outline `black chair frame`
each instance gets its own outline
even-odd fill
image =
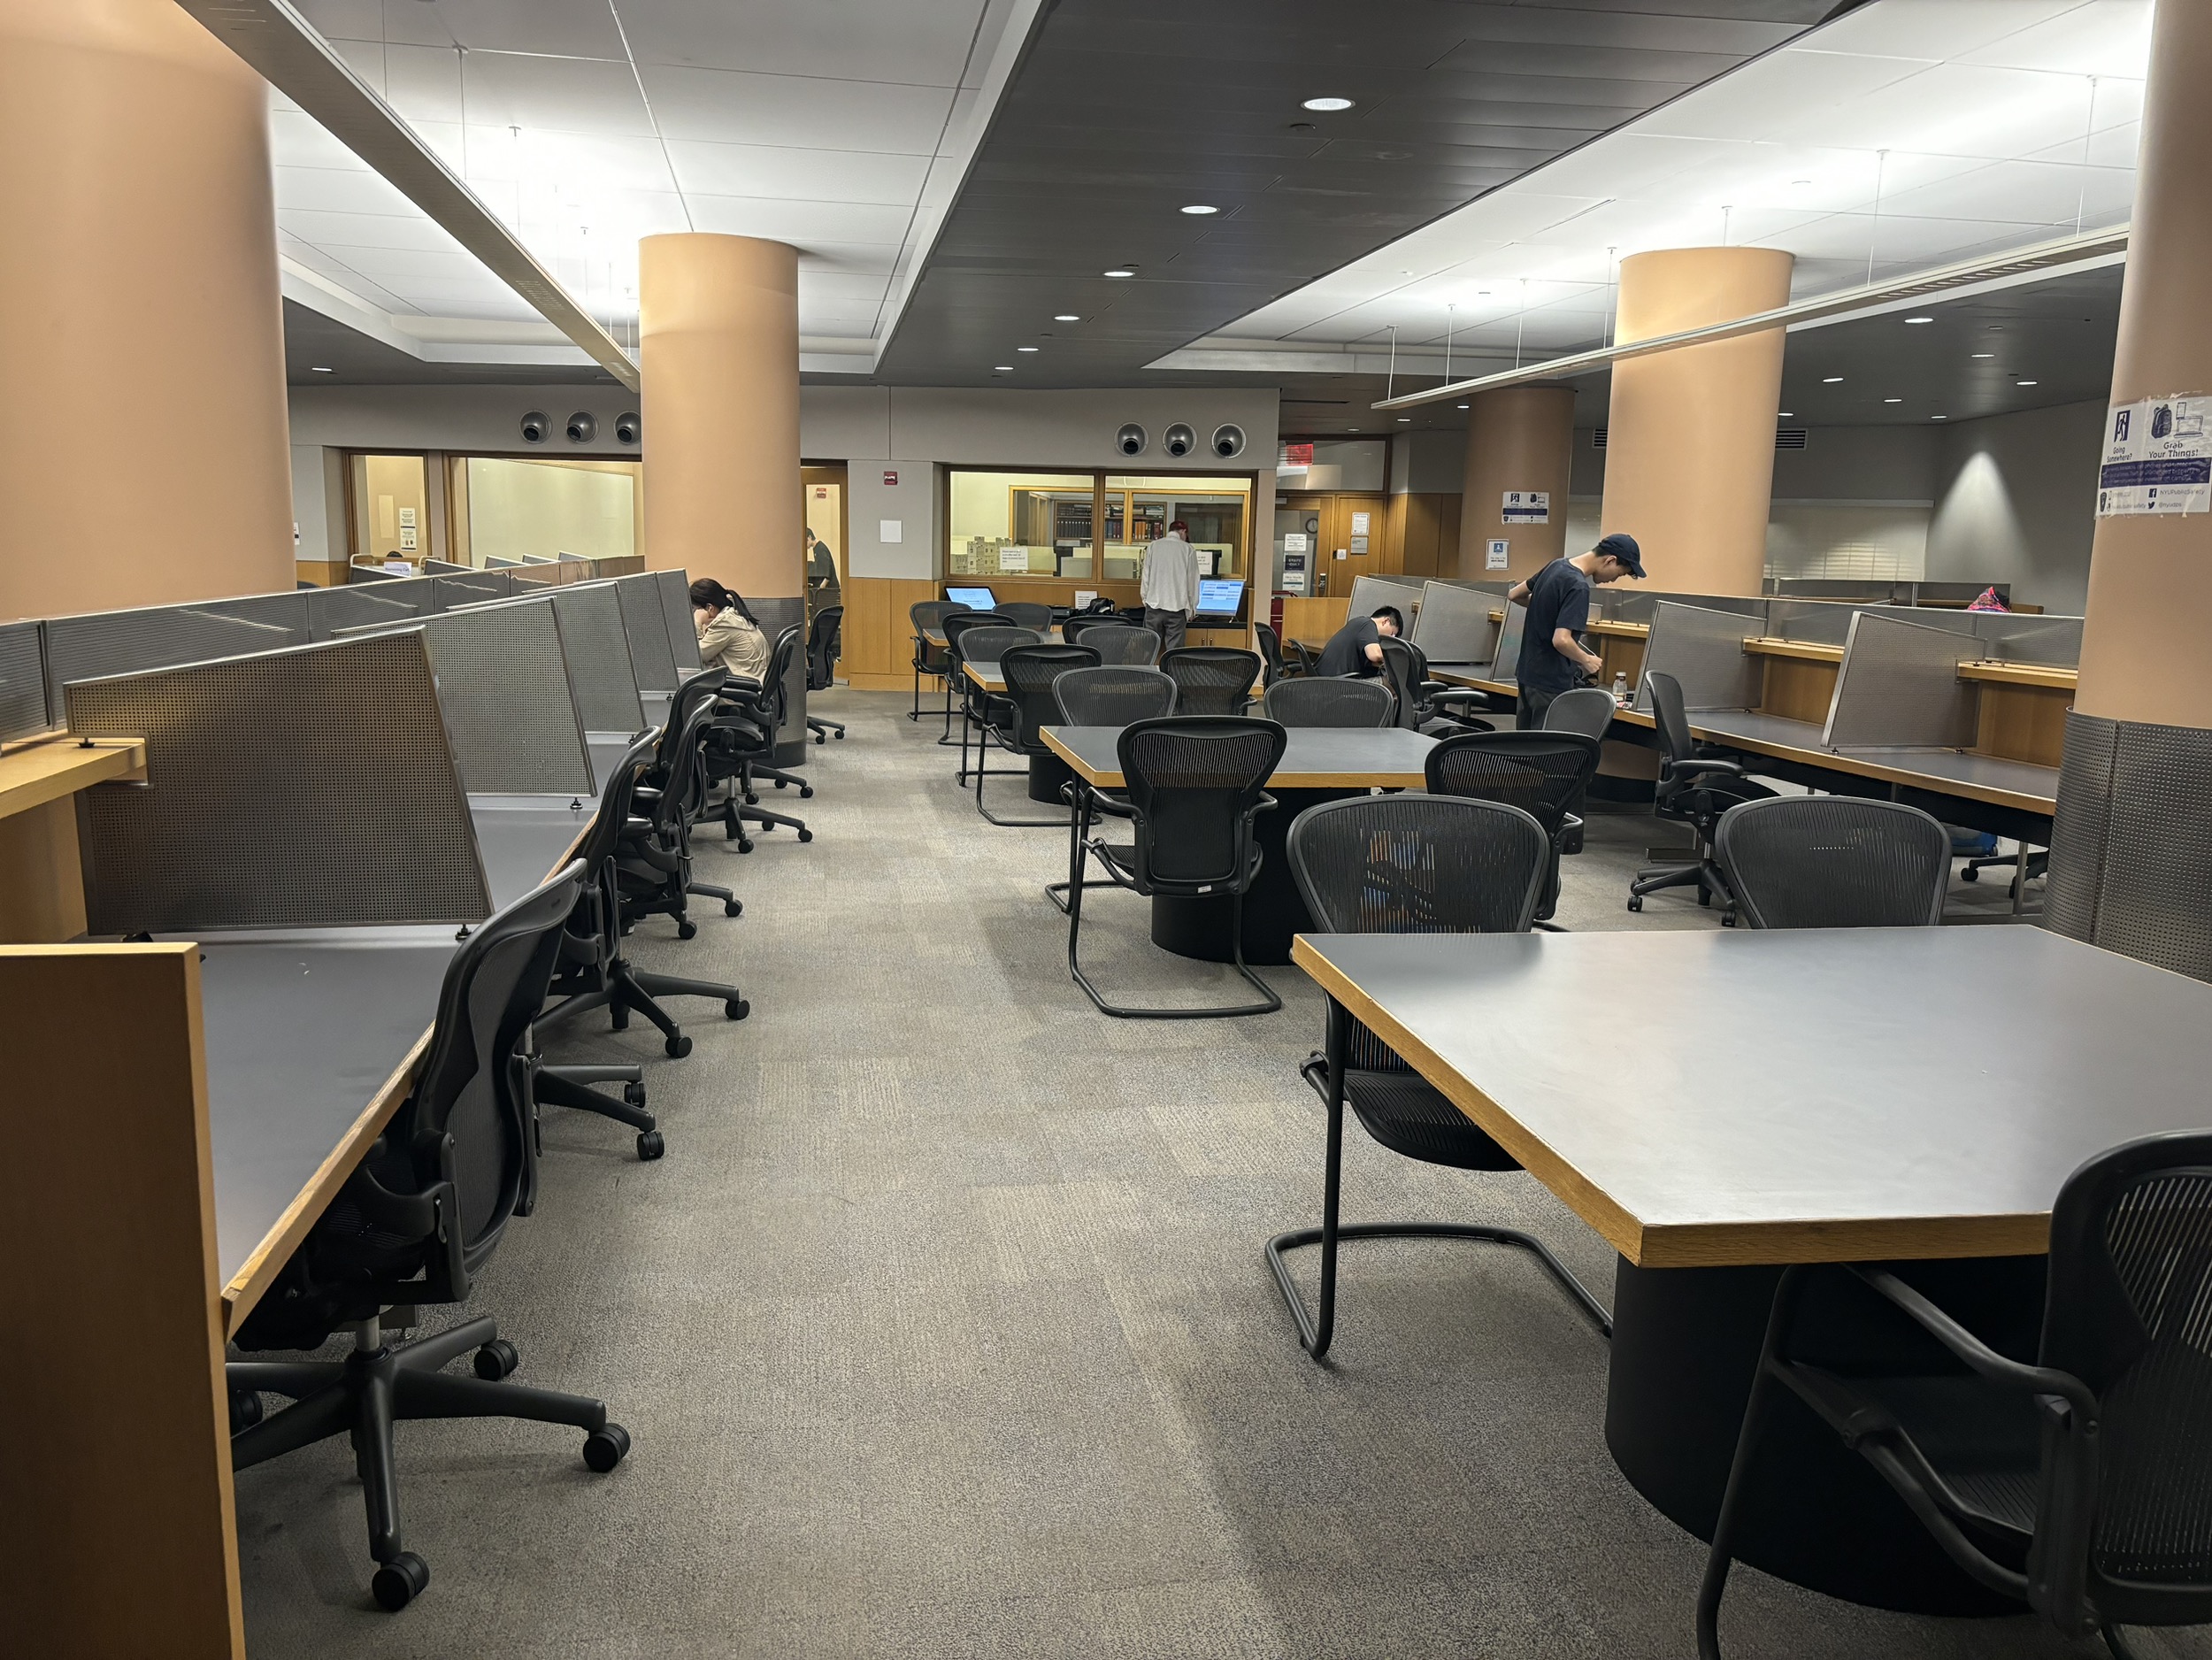
[[[1006,676],[1008,691],[1003,696],[992,696],[984,705],[986,726],[982,735],[1009,754],[1030,757],[1053,753],[1036,735],[1037,728],[1047,722],[1057,709],[1041,711],[1028,703],[1028,696],[1016,688],[1011,672]],[[1086,646],[1048,643],[1015,647],[1000,657],[1002,667],[1016,659],[1059,662],[1063,666],[1060,672],[1099,665],[1097,651]],[[987,772],[988,743],[979,739],[973,776],[977,810],[987,821],[1000,827],[1065,827],[1069,818],[1007,818],[993,811],[986,803],[984,787]],[[1048,682],[1042,695],[1050,697]],[[1081,811],[1071,804],[1071,813]],[[1041,711],[1048,719],[1037,719]]]

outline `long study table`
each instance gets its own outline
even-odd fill
[[[1702,1538],[1716,1518],[1780,1264],[1889,1261],[1989,1341],[2032,1357],[2052,1203],[2068,1174],[2093,1154],[2136,1137],[2206,1125],[2202,1080],[2212,1069],[2212,987],[2032,927],[1479,935],[1302,935],[1294,959],[1619,1252],[1606,1419],[1607,1443],[1624,1474],[1657,1509]],[[1956,1614],[2011,1608],[1962,1576],[1863,1462],[1785,1392],[1763,1452],[1740,1556],[1776,1575],[1863,1603]],[[1924,1363],[1840,1283],[1808,1303],[1805,1345],[1834,1344],[1839,1364]]]

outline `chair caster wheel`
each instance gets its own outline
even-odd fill
[[[1640,912],[1643,908],[1643,898],[1640,895],[1631,895],[1627,901],[1627,909],[1632,912]]]
[[[482,1380],[495,1382],[503,1380],[516,1371],[519,1363],[518,1355],[513,1345],[506,1340],[495,1338],[479,1348],[474,1356],[473,1365],[476,1376]]]
[[[803,785],[800,788],[800,795],[802,799],[812,799],[814,793],[810,786]]]
[[[737,918],[742,914],[742,905],[741,901],[732,899],[725,903],[724,909],[726,917]]]
[[[1732,927],[1736,926],[1736,914],[1732,911],[1725,911],[1721,918],[1721,925],[1725,927]]]
[[[749,854],[754,850],[754,842],[749,839],[740,839],[738,842],[738,851],[741,854]]]
[[[672,1058],[684,1058],[691,1052],[692,1043],[687,1035],[680,1034],[667,1039],[664,1043],[665,1053]]]
[[[797,833],[797,838],[802,843],[810,842],[812,838],[810,830],[802,827]]]
[[[636,1152],[640,1162],[652,1162],[663,1157],[665,1150],[664,1141],[661,1133],[656,1130],[641,1132],[636,1136]]]
[[[427,1587],[430,1575],[426,1564],[412,1552],[403,1552],[379,1567],[372,1581],[373,1593],[378,1603],[388,1611],[398,1612]]]
[[[698,925],[686,918],[678,924],[677,934],[680,940],[689,940],[695,937],[698,931]]]
[[[749,1003],[741,999],[726,1001],[725,1010],[726,1018],[733,1021],[745,1019],[749,1013]]]
[[[604,1473],[613,1470],[630,1449],[630,1439],[623,1426],[610,1421],[601,1429],[589,1434],[585,1444],[584,1456],[587,1465],[595,1472]]]
[[[1960,879],[1962,882],[1970,883],[1978,882],[1979,872],[1970,865],[1960,872]]]
[[[833,735],[841,742],[845,738],[846,734],[844,731],[841,729],[836,731]]]
[[[252,1390],[231,1390],[229,1397],[229,1413],[231,1433],[234,1435],[261,1422],[265,1416],[264,1403],[259,1394]]]
[[[647,1091],[641,1082],[626,1083],[623,1089],[623,1098],[626,1105],[641,1109],[647,1104]]]

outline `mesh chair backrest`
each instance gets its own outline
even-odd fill
[[[1600,687],[1575,688],[1557,696],[1546,711],[1543,730],[1574,732],[1601,740],[1605,737],[1617,708],[1611,694]]]
[[[2212,1618],[2212,1135],[2200,1131],[2152,1136],[2092,1157],[2069,1178],[2054,1205],[2041,1362],[2079,1377],[2100,1399],[2101,1425],[2094,1515],[2085,1542],[2090,1596],[2103,1617],[2124,1624],[2154,1618],[2194,1624]]]
[[[654,770],[664,778],[668,774],[692,711],[702,706],[711,707],[715,696],[727,677],[727,671],[719,667],[694,672],[685,676],[672,696],[665,719],[657,737],[654,758]]]
[[[1115,622],[1088,624],[1082,632],[1082,643],[1098,651],[1102,664],[1150,666],[1157,663],[1162,645],[1160,635],[1148,629]]]
[[[1594,774],[1600,757],[1600,742],[1581,734],[1543,731],[1479,732],[1442,740],[1431,750],[1425,765],[1425,787],[1432,795],[1458,796],[1512,804],[1536,818],[1548,835],[1557,835],[1565,816]]]
[[[1644,681],[1649,689],[1655,726],[1666,759],[1678,761],[1694,757],[1696,744],[1687,718],[1680,684],[1674,676],[1660,672],[1647,672]]]
[[[1407,793],[1325,803],[1301,814],[1287,834],[1292,873],[1320,930],[1333,933],[1467,933],[1528,931],[1549,869],[1549,837],[1534,818],[1509,803]]]
[[[970,631],[979,627],[1013,626],[1010,619],[997,611],[961,611],[945,618],[940,626],[947,637],[949,655],[956,662],[961,657],[961,642]]]
[[[942,625],[948,617],[970,609],[956,602],[933,601],[918,603],[910,607],[910,619],[913,633],[918,640],[926,632],[942,632]]]
[[[1317,657],[1313,649],[1302,641],[1291,640],[1286,643],[1302,674],[1310,675],[1314,673],[1317,665]]]
[[[518,1200],[524,1178],[527,1114],[509,1062],[544,1002],[559,952],[562,926],[577,903],[587,869],[580,860],[483,922],[450,958],[440,993],[431,1047],[399,1139],[419,1144],[425,1137],[450,1136],[464,1254],[471,1267],[488,1252]]]
[[[1022,602],[1002,602],[996,609],[1018,626],[1032,629],[1041,635],[1051,627],[1052,608],[1049,604]]]
[[[788,699],[789,673],[799,647],[801,630],[795,624],[780,631],[772,649],[767,685],[772,696],[778,725],[781,725],[786,714]]]
[[[1097,654],[1084,645],[1040,644],[1014,646],[1000,657],[1001,672],[1016,711],[1015,746],[1025,754],[1041,750],[1038,730],[1041,726],[1060,723],[1061,715],[1054,688],[1060,677],[1072,671],[1097,666]]]
[[[1289,727],[1381,728],[1390,726],[1395,701],[1390,689],[1378,680],[1328,677],[1295,677],[1277,681],[1267,688],[1262,703],[1266,717]]]
[[[1150,667],[1116,665],[1070,670],[1056,678],[1052,688],[1062,721],[1068,725],[1123,727],[1139,721],[1163,718],[1174,712],[1178,690],[1173,680],[1163,672]],[[1087,635],[1083,647],[1091,648]]]
[[[1251,689],[1263,666],[1257,654],[1239,649],[1214,647],[1185,647],[1166,652],[1159,660],[1159,666],[1175,680],[1179,688],[1179,710],[1186,716],[1240,716],[1249,703]]]
[[[1242,886],[1250,854],[1248,816],[1282,755],[1287,734],[1271,720],[1182,715],[1136,723],[1122,730],[1117,749],[1129,801],[1138,812],[1134,864],[1141,887],[1148,892],[1225,893]]]
[[[828,689],[833,683],[833,671],[839,648],[843,607],[833,604],[818,610],[810,621],[808,638],[808,689],[812,690]]]
[[[1742,803],[1723,814],[1714,834],[1715,852],[1746,918],[1755,927],[1779,928],[1932,926],[1940,919],[1952,859],[1948,831],[1927,812],[1900,803],[1843,796],[1788,796]]]
[[[1384,675],[1395,699],[1394,724],[1402,729],[1415,729],[1419,726],[1421,700],[1420,685],[1426,678],[1425,659],[1415,648],[1402,639],[1385,638],[1379,642],[1382,650]]]
[[[1001,660],[1008,649],[1041,643],[1041,637],[1034,630],[1009,625],[987,624],[982,626],[967,628],[961,633],[955,651],[962,662],[987,663]]]

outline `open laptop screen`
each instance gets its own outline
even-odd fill
[[[995,610],[996,603],[993,592],[988,587],[949,587],[946,591],[949,601],[976,610]]]

